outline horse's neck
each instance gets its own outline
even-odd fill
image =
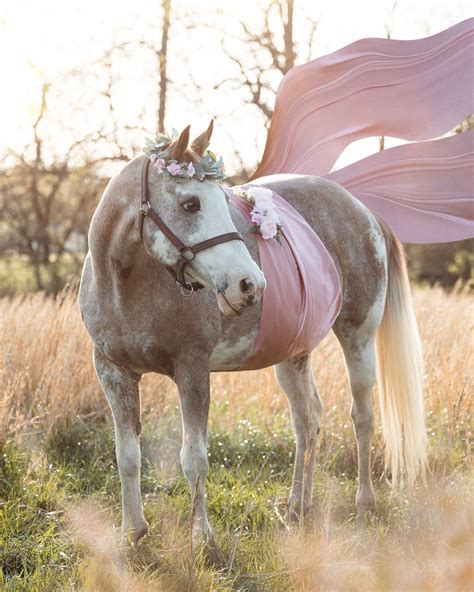
[[[140,239],[138,223],[138,204],[135,208],[125,198],[121,200],[114,196],[111,191],[106,191],[94,215],[89,236],[89,244],[94,270],[99,274],[103,274],[110,278],[125,279],[133,268],[143,248]]]

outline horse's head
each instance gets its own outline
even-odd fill
[[[190,247],[216,237],[236,232],[229,210],[227,196],[220,184],[212,175],[199,175],[196,171],[204,170],[205,158],[209,159],[207,151],[213,127],[211,122],[208,130],[199,136],[189,145],[189,126],[167,149],[164,158],[154,160],[155,166],[149,166],[148,182],[149,186],[148,199],[150,207],[181,242]],[[265,284],[264,276],[247,249],[243,241],[230,239],[199,250],[186,264],[186,274],[210,289],[216,294],[219,307],[223,314],[231,316],[241,313],[246,306],[255,304],[260,300]],[[181,256],[179,250],[158,226],[145,219],[143,230],[143,240],[148,252],[169,267],[175,268]],[[176,169],[168,168],[170,160]]]

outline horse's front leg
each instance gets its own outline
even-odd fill
[[[124,536],[130,535],[134,543],[148,532],[148,525],[143,514],[140,487],[140,473],[141,457],[139,440],[140,424],[139,377],[133,373],[113,363],[105,357],[95,347],[94,354],[94,363],[99,380],[112,410],[115,428],[116,452],[122,491],[122,532]]]
[[[208,471],[207,446],[207,427],[210,399],[210,383],[209,360],[201,358],[197,359],[193,356],[181,360],[175,364],[175,379],[179,392],[182,417],[182,447],[180,457],[183,470],[190,484],[192,501],[192,509],[193,541],[197,542],[202,539],[206,544],[213,544],[213,533],[207,517],[205,494],[205,483]]]

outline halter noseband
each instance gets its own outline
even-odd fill
[[[191,246],[184,244],[164,222],[155,210],[151,207],[148,197],[148,170],[150,161],[148,157],[144,160],[142,169],[141,184],[141,199],[139,211],[139,221],[140,237],[143,244],[143,231],[144,221],[146,217],[150,218],[166,237],[178,250],[180,255],[175,267],[165,266],[181,289],[189,290],[191,293],[204,287],[200,282],[187,282],[185,276],[185,268],[194,258],[196,254],[204,250],[219,244],[235,240],[243,240],[242,236],[237,232],[232,232],[220,235],[203,241]]]

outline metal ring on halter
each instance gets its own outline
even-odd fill
[[[193,285],[191,283],[186,286],[182,285],[177,282],[177,285],[179,285],[182,296],[187,297],[189,297],[193,295],[194,289]],[[187,292],[185,291],[188,290]],[[189,285],[189,289],[188,287]]]

